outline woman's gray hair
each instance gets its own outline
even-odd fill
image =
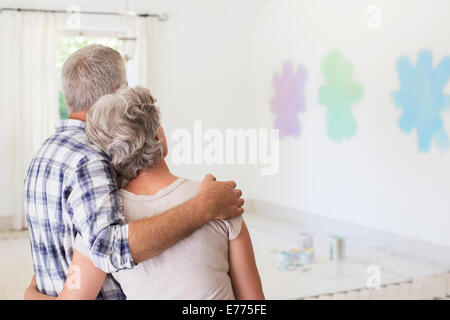
[[[149,89],[138,86],[137,87],[120,89],[116,93],[104,95],[88,111],[86,123],[86,133],[90,141],[95,144],[110,157],[111,165],[115,172],[119,188],[124,187],[128,182],[136,177],[143,169],[156,165],[163,156],[163,147],[161,142],[155,138],[160,125],[160,111]]]
[[[120,53],[113,49],[102,45],[94,44],[83,47],[73,53],[65,62],[62,69],[62,84],[64,97],[70,112],[82,111],[86,111],[103,95],[114,92],[119,86],[123,86],[127,83],[125,63]]]

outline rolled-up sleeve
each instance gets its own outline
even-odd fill
[[[113,173],[107,161],[103,159],[93,159],[80,162],[72,178],[71,187],[67,201],[69,208],[73,215],[73,221],[77,231],[81,236],[83,243],[89,250],[91,258],[95,266],[107,273],[116,272],[123,269],[129,269],[134,266],[128,240],[128,229],[129,225],[125,223],[118,190],[116,186]]]

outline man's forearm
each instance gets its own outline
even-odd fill
[[[204,207],[200,205],[201,201],[196,197],[182,204],[172,208],[162,214],[155,216],[130,222],[128,234],[130,250],[133,258],[134,263],[139,263],[155,256],[161,253],[189,235],[199,228],[208,221],[207,215],[203,212]]]

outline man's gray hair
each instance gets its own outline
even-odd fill
[[[160,111],[149,89],[138,86],[137,87],[120,89],[116,93],[104,95],[88,111],[86,123],[86,133],[90,141],[95,144],[110,157],[111,165],[115,172],[119,188],[124,187],[129,181],[133,179],[144,169],[156,165],[163,156],[163,147],[161,141],[155,138],[160,125]]]
[[[64,98],[68,107],[70,112],[86,111],[103,95],[113,92],[121,86],[126,85],[126,74],[125,63],[120,53],[113,49],[102,45],[94,44],[83,47],[72,54],[65,62],[62,69],[62,82]]]

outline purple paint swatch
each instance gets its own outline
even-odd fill
[[[305,98],[303,92],[305,88],[305,84],[307,79],[307,73],[305,68],[301,65],[294,71],[294,69],[292,61],[285,61],[283,65],[281,74],[275,73],[273,77],[273,82],[275,95],[271,100],[271,110],[275,115],[275,120],[274,127],[279,130],[280,139],[287,136],[292,136],[296,137],[300,135],[301,131],[300,124],[297,115],[297,113],[305,111]]]

